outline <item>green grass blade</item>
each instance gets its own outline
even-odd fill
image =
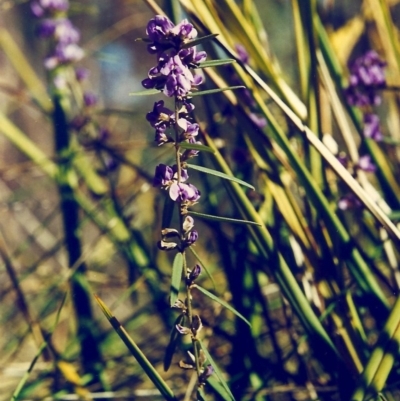
[[[220,304],[230,311],[245,322],[247,324],[251,327],[251,323],[240,313],[234,308],[226,302],[217,296],[213,294],[199,285],[196,284],[192,287],[196,288],[205,295],[207,296],[214,301]]]
[[[216,286],[216,285],[214,280],[210,272],[206,266],[206,265],[202,260],[198,254],[193,248],[193,246],[190,246],[188,249],[191,251],[200,264],[202,268],[206,271],[206,273],[211,281],[215,290]]]
[[[199,340],[198,341],[208,361],[212,366],[214,369],[214,371],[224,389],[229,395],[231,400],[235,401],[235,399],[226,382],[219,368],[213,359],[205,345]]]
[[[188,143],[189,142],[181,142],[180,141],[179,146],[184,149],[193,150],[204,151],[210,153],[214,153],[214,151],[209,147],[204,145]]]
[[[130,91],[129,96],[145,96],[159,94],[163,91],[161,91],[157,89],[148,89],[144,90],[135,92],[131,92]]]
[[[233,86],[215,89],[207,90],[203,91],[193,92],[190,94],[192,97],[198,96],[207,95],[218,93],[226,91],[239,89],[243,89],[246,88],[242,85],[236,85],[238,86]]]
[[[236,224],[242,224],[260,226],[260,223],[259,223],[252,221],[236,219],[217,216],[201,213],[197,212],[189,211],[189,214],[200,218],[208,219],[208,220],[224,222]]]
[[[181,47],[183,48],[189,48],[200,44],[205,43],[212,40],[219,35],[218,33],[215,33],[208,35],[197,38],[186,43]]]
[[[177,400],[172,391],[140,349],[124,328],[112,314],[112,313],[100,298],[95,295],[95,298],[104,314],[116,332],[132,354],[136,359],[144,371],[167,401],[176,401]]]
[[[216,59],[218,60],[213,60],[201,62],[199,65],[199,68],[215,67],[218,66],[230,64],[234,63],[237,61],[234,59]]]
[[[182,280],[183,264],[183,254],[179,251],[175,256],[173,263],[171,281],[170,299],[170,303],[171,307],[174,305],[178,298],[180,286]]]
[[[190,169],[196,170],[204,173],[219,177],[228,180],[233,181],[239,184],[247,187],[253,190],[255,190],[255,188],[250,184],[244,181],[232,176],[230,176],[221,172],[201,166],[189,164],[186,165]]]

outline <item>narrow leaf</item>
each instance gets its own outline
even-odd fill
[[[196,288],[205,295],[207,296],[216,302],[220,304],[240,318],[247,324],[251,327],[251,325],[249,321],[241,314],[234,308],[226,302],[202,287],[196,284],[194,284],[195,289]]]
[[[207,379],[207,383],[219,396],[222,400],[226,401],[230,401],[231,399],[230,395],[229,395],[225,389],[220,383],[217,378],[216,378],[212,376]]]
[[[209,147],[205,145],[197,144],[193,144],[186,142],[181,142],[180,141],[179,146],[184,149],[194,150],[203,151],[211,153],[214,153],[214,150]]]
[[[177,400],[172,391],[156,370],[124,328],[101,299],[95,295],[95,298],[104,314],[107,318],[114,329],[131,353],[136,359],[144,371],[167,401],[175,401]]]
[[[213,67],[230,64],[234,63],[237,61],[234,59],[216,59],[218,60],[213,60],[201,62],[198,67],[201,68]]]
[[[146,89],[142,91],[132,92],[129,93],[129,96],[142,96],[153,95],[161,93],[161,91],[157,89]]]
[[[204,394],[204,389],[200,388],[198,388],[197,391],[197,401],[206,401],[205,392]]]
[[[214,39],[214,38],[219,35],[216,33],[208,35],[207,35],[190,41],[184,44],[183,44],[182,48],[188,48],[204,43]]]
[[[175,321],[172,328],[170,335],[170,339],[167,347],[166,350],[164,358],[164,371],[168,371],[171,365],[172,360],[175,352],[178,341],[181,337],[179,333],[176,329],[176,325],[178,324],[182,325],[183,324],[184,316],[180,315]]]
[[[236,224],[245,224],[252,225],[261,226],[259,223],[251,221],[236,219],[211,215],[207,214],[190,211],[189,210],[189,214],[197,217],[206,219],[216,221],[226,222]]]
[[[191,164],[187,164],[187,167],[201,172],[215,176],[229,180],[237,183],[241,185],[245,186],[254,190],[255,188],[250,184],[244,181],[237,178],[218,171],[201,166]]]
[[[200,258],[200,257],[197,253],[193,248],[193,246],[190,246],[188,249],[191,251],[198,261],[202,267],[206,272],[206,273],[210,279],[213,285],[214,289],[216,288],[216,285],[214,280],[211,274],[206,266]]]
[[[171,307],[174,305],[178,298],[180,285],[182,279],[183,261],[183,256],[181,252],[178,252],[175,257],[173,263],[171,282],[170,303]]]
[[[240,89],[244,89],[246,88],[242,85],[237,85],[239,86],[234,86],[222,88],[207,90],[203,91],[193,92],[189,95],[192,96],[192,97],[206,95],[213,94],[230,90]]]
[[[214,369],[215,373],[219,380],[221,384],[227,392],[229,395],[231,400],[235,401],[235,399],[228,386],[223,377],[221,372],[219,368],[211,356],[204,344],[199,340],[198,341],[208,361],[212,366]]]

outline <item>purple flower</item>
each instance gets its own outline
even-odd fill
[[[342,210],[356,209],[361,208],[362,204],[356,196],[352,193],[351,193],[342,197],[338,202],[338,208]]]
[[[267,125],[267,120],[263,117],[261,117],[254,113],[249,113],[248,115],[251,120],[256,126],[257,128],[262,129]]]
[[[363,133],[366,138],[370,138],[376,141],[381,141],[383,138],[382,132],[380,130],[380,121],[378,115],[370,113],[368,113],[364,115],[364,119],[363,120],[364,124]]]
[[[76,68],[75,69],[75,74],[77,81],[81,82],[85,80],[89,77],[90,73],[91,72],[87,69],[82,67],[78,67]]]
[[[207,53],[204,51],[197,52],[196,48],[195,46],[180,50],[178,54],[181,59],[183,63],[191,67],[196,68],[201,62],[205,61],[207,57]]]
[[[80,40],[80,34],[78,30],[74,27],[70,20],[66,18],[60,18],[54,19],[48,18],[41,21],[37,29],[37,33],[39,37],[46,38],[53,37],[59,43],[65,44],[76,43]]]
[[[371,50],[364,55],[356,59],[350,69],[351,73],[350,81],[351,85],[357,85],[368,86],[381,87],[385,85],[386,81],[384,73],[384,67],[386,66],[386,62],[383,61],[375,51]]]
[[[364,155],[360,157],[357,163],[356,167],[363,171],[368,172],[375,172],[376,170],[376,166],[372,163],[370,155]]]
[[[189,274],[186,281],[189,286],[198,278],[201,273],[201,269],[202,270],[200,265],[196,264],[193,268],[191,272]]]
[[[376,93],[376,89],[384,87],[386,83],[384,72],[385,62],[379,58],[378,54],[375,51],[371,50],[364,55],[356,59],[350,68],[349,87],[344,91],[349,104],[360,107],[371,105],[379,105],[381,101],[381,97]]]
[[[56,47],[53,53],[46,58],[44,62],[45,68],[50,70],[55,68],[59,65],[78,61],[82,59],[84,55],[84,50],[76,44],[71,44],[65,45],[60,43]]]
[[[154,104],[152,112],[147,113],[146,118],[149,122],[151,126],[156,128],[156,131],[164,132],[174,121],[175,113],[171,110],[163,106],[165,101],[161,100]]]
[[[210,376],[214,373],[214,368],[210,365],[208,365],[204,370],[200,376],[199,379],[200,383],[205,383]]]
[[[31,10],[34,15],[39,18],[44,16],[46,12],[53,13],[60,12],[68,10],[69,6],[68,0],[36,0],[31,3]]]
[[[153,186],[157,187],[161,186],[162,187],[170,185],[174,175],[174,171],[173,170],[170,166],[164,164],[160,164],[156,167],[155,174],[153,181]]]
[[[195,243],[198,239],[198,234],[197,230],[192,230],[192,231],[188,233],[185,237],[184,245],[187,247],[190,246]]]
[[[90,107],[96,105],[97,101],[97,97],[94,93],[90,92],[85,92],[83,95],[83,99],[85,106]]]
[[[235,48],[238,55],[239,60],[243,63],[246,64],[248,64],[249,58],[249,56],[244,46],[240,44],[235,44]]]
[[[174,27],[174,25],[166,16],[157,15],[149,21],[146,29],[146,33],[150,40],[157,42],[162,42],[167,40],[169,33]]]
[[[182,44],[197,37],[197,30],[186,20],[181,21],[176,27],[167,17],[158,15],[149,21],[146,29],[146,33],[152,43],[147,46],[149,53],[153,54],[162,52],[172,47],[178,49],[180,48]]]
[[[170,31],[171,35],[178,36],[181,40],[186,41],[194,39],[197,37],[197,31],[193,26],[191,23],[189,23],[187,19],[184,19],[177,25],[172,29]]]
[[[381,99],[380,95],[376,93],[375,89],[370,87],[352,86],[350,85],[345,91],[346,100],[350,105],[359,107],[363,107],[371,105],[375,106],[381,104]]]
[[[173,182],[170,187],[169,193],[172,200],[182,202],[187,202],[193,204],[197,202],[200,197],[200,192],[194,185],[190,184],[181,183]]]

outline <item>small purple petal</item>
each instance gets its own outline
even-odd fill
[[[83,96],[84,104],[88,107],[90,107],[96,105],[98,100],[96,95],[94,93],[90,92],[85,92]]]
[[[376,166],[372,163],[370,155],[364,155],[359,158],[357,165],[358,168],[366,172],[375,172],[376,170]]]

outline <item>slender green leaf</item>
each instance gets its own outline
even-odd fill
[[[225,401],[230,401],[231,399],[230,395],[229,394],[216,378],[212,376],[210,376],[207,380],[207,382],[219,396],[220,397]]]
[[[197,217],[206,219],[216,221],[226,222],[236,224],[244,224],[260,226],[260,224],[256,222],[244,220],[229,218],[211,215],[190,211],[189,210],[189,214]]]
[[[217,296],[213,294],[199,285],[196,284],[192,287],[196,288],[204,294],[216,302],[220,304],[240,318],[247,324],[251,327],[251,325],[249,321],[241,314],[234,308],[225,301],[221,299]]]
[[[252,189],[256,189],[250,184],[237,178],[218,171],[201,166],[189,164],[187,164],[187,167],[201,172],[215,176],[229,180],[237,183]]]
[[[142,96],[153,95],[161,93],[161,91],[156,89],[146,89],[142,91],[132,92],[129,93],[129,96]]]
[[[206,401],[204,390],[202,388],[198,388],[197,393],[197,401]]]
[[[213,60],[201,62],[199,65],[199,68],[215,67],[218,66],[230,64],[234,63],[237,61],[234,59],[216,59],[218,60]]]
[[[181,47],[183,48],[188,48],[204,43],[214,39],[217,35],[218,37],[218,33],[213,33],[215,34],[211,34],[201,37],[197,38],[186,43]]]
[[[175,401],[177,400],[172,391],[156,370],[124,328],[101,299],[95,295],[95,298],[104,314],[107,318],[114,329],[131,353],[136,359],[144,371],[160,392],[167,401]]]
[[[203,91],[193,92],[189,95],[193,97],[218,93],[230,90],[240,89],[244,89],[245,87],[242,85],[237,85],[239,86],[234,86],[222,88],[207,90]]]
[[[208,350],[204,344],[199,340],[198,341],[208,361],[212,366],[214,369],[214,371],[220,382],[229,395],[231,400],[235,401],[235,399],[227,384],[224,379],[222,374],[219,368],[211,356]]]
[[[171,365],[172,360],[175,352],[178,341],[181,337],[179,332],[177,330],[175,326],[179,324],[182,325],[184,320],[184,315],[180,315],[175,321],[172,328],[170,335],[170,339],[167,347],[166,350],[164,358],[164,371],[168,371],[168,370]]]
[[[191,246],[187,249],[189,249],[200,263],[200,264],[204,269],[206,272],[206,273],[210,279],[213,285],[214,289],[216,288],[216,285],[214,280],[210,272],[197,253],[193,248],[193,246]]]
[[[209,147],[205,145],[195,144],[190,143],[186,142],[182,142],[178,145],[182,148],[185,149],[202,151],[213,153],[215,152]]]
[[[182,278],[183,262],[183,256],[181,252],[178,252],[175,257],[173,263],[171,282],[170,303],[172,307],[178,299],[179,291],[180,286]]]

